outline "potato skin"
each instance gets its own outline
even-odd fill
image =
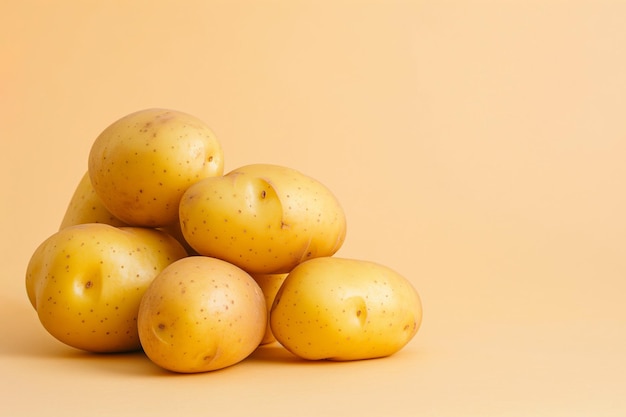
[[[333,255],[343,244],[346,234],[346,218],[342,207],[330,190],[318,181],[292,168],[269,164],[254,164],[238,168],[221,177],[206,178],[189,187],[181,199],[179,216],[182,232],[186,240],[199,254],[219,258],[232,263],[253,274],[265,274],[286,273],[302,261],[316,257]]]
[[[100,223],[107,224],[118,227],[133,227],[113,216],[103,204],[93,188],[88,172],[87,171],[81,179],[69,203],[59,229],[60,230],[73,225],[91,223]],[[168,233],[179,241],[189,255],[196,254],[194,250],[188,244],[185,240],[180,229],[180,222],[177,221],[172,224],[157,229]]]
[[[234,265],[218,259],[201,256],[190,256],[171,264],[156,277],[146,292],[140,304],[138,319],[139,336],[145,353],[155,364],[167,370],[180,373],[195,373],[212,371],[234,365],[249,356],[259,345],[265,332],[267,320],[267,309],[262,291],[250,275]]]
[[[203,122],[195,117],[182,112],[159,108],[141,110],[125,116],[114,122],[101,132],[92,145],[88,160],[88,170],[93,187],[105,206],[113,215],[129,225],[153,227],[166,226],[177,221],[179,201],[184,191],[192,184],[203,178],[223,175],[223,152],[220,144],[212,130]]]
[[[104,205],[93,188],[88,172],[85,172],[78,184],[71,198],[61,223],[59,230],[73,225],[89,223],[103,223],[118,227],[130,226],[113,216]]]
[[[261,345],[272,343],[276,341],[275,337],[273,336],[269,322],[269,313],[276,295],[287,275],[285,272],[281,274],[252,274],[253,279],[255,280],[263,292],[267,306],[268,318],[265,334],[261,342]]]
[[[61,342],[78,349],[93,352],[120,352],[140,349],[136,320],[141,297],[154,277],[170,263],[187,255],[180,243],[166,233],[155,230],[131,227],[117,228],[108,224],[89,223],[66,227],[50,236],[36,248],[27,267],[25,282],[28,297],[45,329]]]
[[[311,360],[329,359],[338,361],[368,359],[392,355],[404,347],[416,334],[421,324],[422,312],[420,297],[408,280],[389,268],[373,262],[345,258],[325,257],[309,260],[299,265],[290,272],[276,295],[270,314],[270,325],[275,338],[288,350],[298,357]]]

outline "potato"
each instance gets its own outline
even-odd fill
[[[178,221],[178,208],[180,199],[186,189],[192,184],[203,178],[223,175],[223,153],[221,145],[209,127],[199,119],[185,113],[164,109],[146,109],[125,116],[108,126],[96,139],[92,145],[88,160],[88,170],[93,187],[107,209],[116,217],[130,225],[155,227],[166,226]]]
[[[268,315],[268,319],[265,334],[261,342],[261,346],[276,341],[276,340],[272,333],[269,323],[269,312],[274,300],[275,296],[287,275],[286,272],[282,274],[252,274],[253,279],[257,282],[263,292],[267,308]]]
[[[102,223],[120,227],[129,225],[112,215],[104,205],[93,188],[87,171],[79,182],[69,203],[59,229],[62,229],[73,225],[89,223]]]
[[[187,255],[180,243],[166,233],[155,230],[131,227],[119,228],[98,222],[67,227],[50,236],[37,247],[30,259],[26,273],[26,288],[28,297],[45,329],[58,340],[75,348],[93,352],[116,352],[138,350],[140,346],[136,320],[141,297],[151,281],[166,265]]]
[[[286,278],[276,296],[270,314],[270,325],[275,338],[288,350],[298,357],[311,360],[327,359],[340,361],[376,358],[391,355],[403,348],[416,334],[421,324],[422,308],[418,293],[407,279],[389,268],[373,262],[345,258],[325,257],[309,260],[295,267]]]
[[[185,249],[189,255],[198,255],[196,251],[191,247],[185,239],[182,233],[180,226],[180,222],[176,222],[176,223],[162,227],[157,228],[166,232],[178,240]]]
[[[78,185],[71,199],[59,229],[78,224],[93,223],[102,223],[118,227],[131,226],[118,219],[109,212],[93,189],[88,173],[85,173]],[[196,254],[185,240],[180,229],[180,222],[177,221],[172,224],[157,228],[168,233],[178,240],[185,249],[188,254]]]
[[[344,243],[346,232],[346,219],[343,209],[331,191],[318,181],[291,168],[268,164],[255,164],[238,168],[221,177],[206,178],[190,186],[181,198],[179,215],[184,238],[199,254],[219,258],[235,264],[251,274],[286,273],[302,261],[316,257],[333,255]]]
[[[267,321],[267,313],[263,292],[249,274],[234,265],[218,259],[200,256],[191,256],[173,263],[163,270],[154,280],[146,292],[140,305],[138,319],[138,331],[144,351],[150,360],[164,369],[181,373],[194,373],[211,371],[234,365],[249,356],[258,346],[263,338]]]

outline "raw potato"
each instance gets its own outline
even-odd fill
[[[272,343],[276,340],[272,333],[269,323],[269,313],[275,297],[287,275],[286,272],[282,274],[253,274],[252,276],[262,290],[264,295],[268,313],[268,319],[265,334],[261,343],[261,345]]]
[[[421,324],[422,308],[419,296],[408,280],[389,268],[372,262],[352,259],[326,257],[309,260],[297,266],[286,278],[276,296],[270,314],[271,329],[278,342],[295,355],[310,360],[329,359],[338,361],[377,358],[391,355],[403,348],[416,334]]]
[[[128,225],[111,214],[103,204],[93,188],[87,171],[81,179],[69,203],[59,229],[63,229],[69,226],[88,223],[103,223],[119,227]]]
[[[238,168],[221,177],[206,178],[189,187],[180,202],[180,219],[183,237],[199,254],[224,259],[253,274],[286,273],[302,261],[316,257],[333,255],[344,243],[346,232],[346,217],[338,201],[328,188],[316,180],[288,167],[266,164],[255,164]]]
[[[88,170],[93,187],[107,209],[116,217],[130,225],[155,227],[166,226],[178,221],[178,208],[181,196],[189,186],[201,179],[214,176],[221,176],[223,172],[223,152],[220,144],[211,129],[199,119],[185,113],[164,109],[147,109],[127,115],[108,126],[95,140],[90,151],[88,162]]]
[[[109,212],[93,189],[88,173],[86,173],[82,178],[71,199],[59,229],[60,230],[72,225],[91,223],[100,223],[107,224],[118,227],[131,226],[118,219]],[[196,254],[194,250],[188,244],[185,240],[180,229],[180,222],[177,221],[172,224],[157,229],[164,231],[176,238],[190,255]]]
[[[53,336],[64,343],[75,348],[93,352],[117,352],[138,350],[140,346],[136,320],[141,297],[154,277],[170,263],[187,255],[181,244],[167,233],[155,230],[131,227],[119,228],[105,224],[91,223],[67,227],[57,232],[40,244],[31,257],[26,273],[26,288],[28,297],[45,329]]]
[[[178,240],[185,249],[189,255],[198,255],[196,251],[191,247],[185,239],[181,231],[180,222],[176,222],[176,223],[159,228],[158,229],[166,232]]]
[[[146,292],[140,305],[138,320],[139,335],[145,354],[157,365],[168,370],[181,373],[194,373],[211,371],[234,365],[249,356],[259,345],[265,332],[267,320],[267,309],[262,291],[250,275],[236,266],[218,259],[200,256],[191,256],[171,264],[156,277]]]

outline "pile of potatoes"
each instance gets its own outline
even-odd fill
[[[25,277],[27,295],[45,329],[58,340],[75,348],[93,352],[118,352],[143,350],[148,358],[164,369],[185,374],[222,369],[242,361],[261,345],[277,342],[300,359],[355,360],[389,356],[403,348],[417,333],[423,316],[419,295],[409,281],[386,266],[363,260],[334,257],[346,238],[346,216],[340,204],[328,187],[292,168],[261,163],[240,167],[224,174],[223,148],[211,129],[197,117],[178,111],[157,108],[134,112],[112,123],[96,138],[89,153],[88,168],[74,192],[58,231],[41,243],[30,258]]]

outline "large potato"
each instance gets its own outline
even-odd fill
[[[238,168],[221,177],[206,178],[188,188],[180,202],[180,219],[182,232],[186,240],[199,254],[223,259],[234,264],[251,273],[286,273],[302,261],[316,257],[333,255],[343,244],[346,233],[346,218],[342,207],[329,189],[316,180],[288,167],[266,164],[255,164]]]
[[[131,225],[156,227],[169,225],[177,221],[179,201],[185,190],[192,184],[203,178],[223,175],[223,152],[220,144],[211,129],[199,119],[185,113],[164,109],[147,109],[127,115],[108,126],[96,139],[89,153],[88,170],[93,187],[105,206],[114,216]]]
[[[309,260],[299,265],[290,272],[276,295],[270,314],[271,329],[275,337],[287,350],[304,359],[356,360],[388,356],[398,351],[412,339],[420,327],[422,316],[422,308],[419,295],[410,282],[393,270],[373,262],[351,259],[326,257]]]
[[[79,224],[92,223],[102,223],[120,227],[128,225],[111,214],[109,210],[104,205],[93,188],[88,172],[86,172],[79,182],[72,196],[60,225],[60,229]]]
[[[145,353],[154,363],[167,370],[183,373],[192,373],[212,371],[236,364],[251,354],[259,345],[266,329],[267,315],[266,306],[262,291],[249,274],[234,265],[218,259],[200,256],[190,256],[168,266],[156,277],[146,292],[140,305],[138,320],[139,335]]]
[[[28,297],[45,329],[53,336],[69,346],[92,352],[115,352],[136,350],[140,348],[136,321],[141,297],[152,280],[161,270],[174,261],[186,256],[186,252],[177,240],[164,232],[141,228],[117,228],[108,224],[91,223],[67,227],[55,233],[40,244],[31,257],[26,272],[26,288]]]

